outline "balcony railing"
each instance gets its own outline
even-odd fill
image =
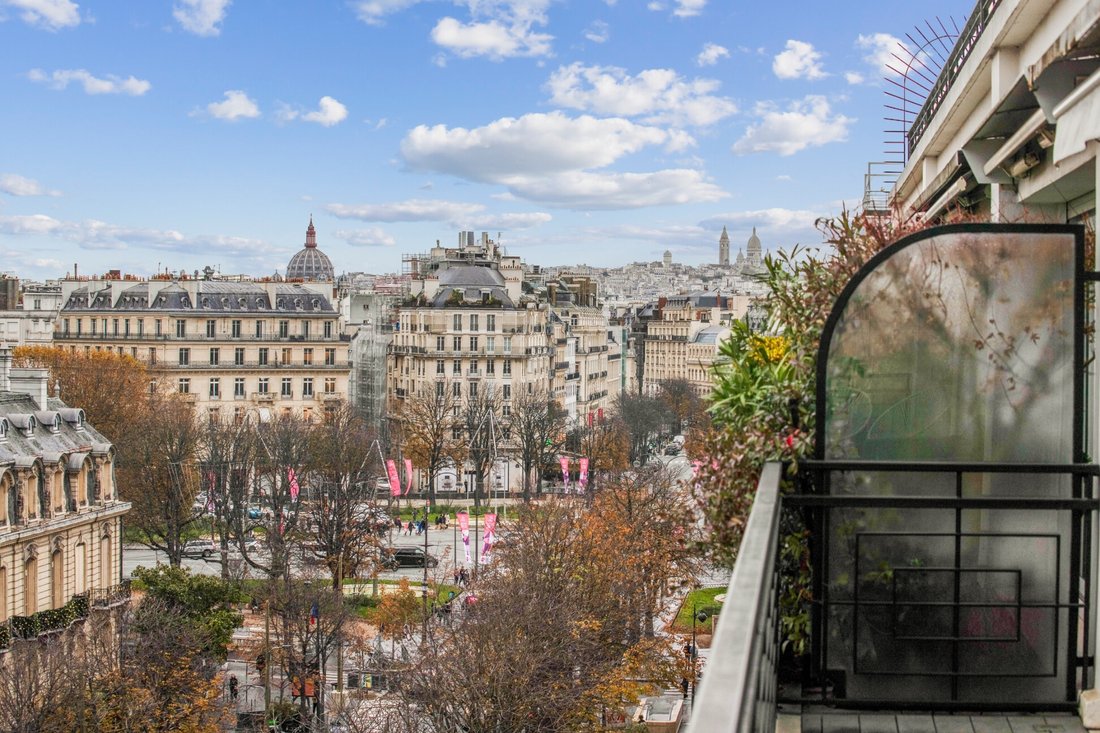
[[[912,154],[958,77],[985,30],[990,19],[1000,4],[1000,0],[979,0],[927,97],[922,107],[916,116],[908,132],[908,154]]]
[[[688,733],[775,733],[778,644],[777,556],[781,499],[779,489],[782,467],[780,463],[768,463],[762,471],[755,498],[714,635],[710,656],[693,707]]]

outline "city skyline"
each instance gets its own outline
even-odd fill
[[[11,142],[0,161],[0,250],[7,269],[35,279],[114,268],[139,274],[214,266],[227,273],[273,274],[303,245],[305,225],[313,214],[320,244],[339,271],[399,271],[400,255],[450,241],[461,228],[489,232],[526,261],[549,265],[586,264],[599,268],[660,259],[665,248],[686,265],[716,262],[718,237],[726,225],[734,257],[755,226],[767,249],[817,242],[812,221],[859,199],[865,164],[883,158],[881,62],[915,24],[941,16],[963,20],[971,4],[943,0],[891,13],[854,12],[840,31],[830,8],[784,4],[743,9],[700,0],[571,4],[546,0],[447,3],[411,0],[380,0],[266,8],[221,0],[183,0],[133,6],[64,0],[0,0],[0,41],[7,49],[0,86],[13,113],[0,120],[0,136]]]

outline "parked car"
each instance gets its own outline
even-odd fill
[[[437,567],[439,560],[434,556],[426,552],[420,547],[398,547],[383,550],[381,561],[382,565],[385,569],[392,570],[402,567],[424,567],[426,563],[428,567]]]
[[[193,539],[184,544],[183,551],[186,556],[193,557],[199,557],[206,559],[213,555],[217,549],[214,542],[210,539]]]

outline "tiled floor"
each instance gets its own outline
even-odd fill
[[[836,711],[807,708],[803,710],[801,717],[801,733],[1087,733],[1078,716],[1071,714],[1053,714],[1041,715],[892,713]]]

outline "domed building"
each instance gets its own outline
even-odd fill
[[[306,241],[303,249],[296,253],[289,261],[286,272],[286,280],[298,279],[306,281],[334,281],[334,269],[328,256],[318,249],[315,229],[311,215],[306,234]]]

